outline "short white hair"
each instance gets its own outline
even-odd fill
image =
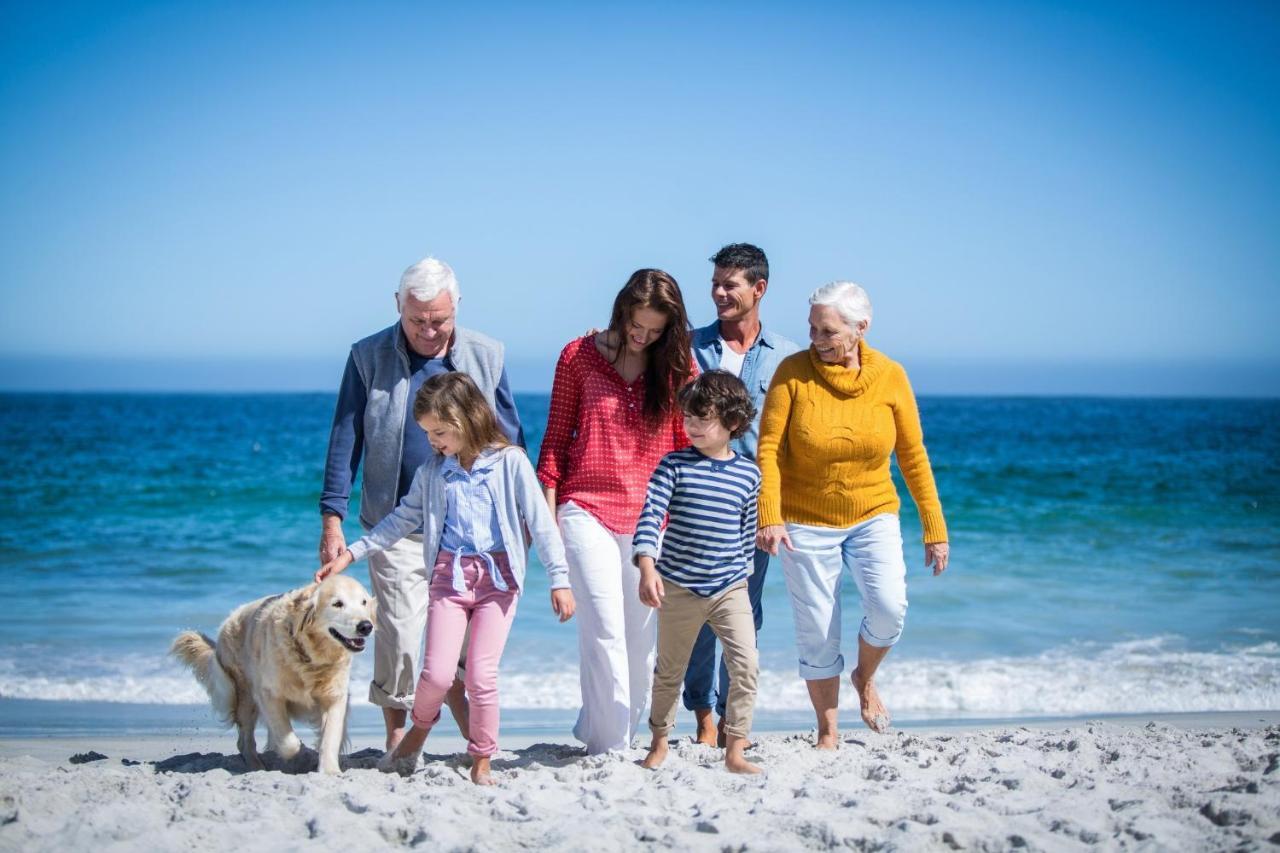
[[[868,295],[862,287],[850,281],[834,281],[816,289],[809,298],[809,304],[833,307],[845,322],[855,329],[864,320],[869,329],[872,318],[872,306]]]
[[[427,257],[406,269],[401,277],[398,293],[402,304],[406,296],[410,295],[420,301],[429,301],[436,298],[443,292],[448,293],[454,306],[458,304],[460,293],[454,272],[448,264],[432,257]]]

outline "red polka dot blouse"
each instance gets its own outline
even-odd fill
[[[643,417],[644,375],[628,385],[596,348],[593,335],[572,340],[561,352],[555,373],[547,423],[536,472],[543,486],[556,489],[557,505],[571,500],[616,534],[632,534],[644,502],[649,478],[664,454],[689,446],[680,409],[673,404],[670,417],[659,424],[651,424]]]

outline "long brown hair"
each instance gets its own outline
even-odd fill
[[[496,416],[476,384],[467,374],[459,372],[447,372],[430,377],[424,382],[414,399],[413,418],[419,422],[424,415],[431,415],[447,425],[459,430],[463,438],[462,453],[473,458],[489,448],[510,446],[510,442],[498,425]]]
[[[648,308],[664,315],[668,321],[661,336],[648,347],[649,359],[644,373],[645,383],[644,416],[651,422],[656,422],[673,411],[675,391],[686,383],[691,374],[690,337],[687,316],[679,286],[672,276],[659,269],[640,269],[635,272],[616,296],[608,329],[618,348],[615,362],[622,357],[627,333],[626,327],[637,309]]]

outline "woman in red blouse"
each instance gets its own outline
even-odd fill
[[[577,603],[582,707],[574,732],[591,754],[630,747],[647,700],[654,665],[656,622],[654,611],[638,600],[639,570],[632,564],[631,541],[651,474],[664,454],[688,445],[675,392],[688,381],[693,371],[687,317],[678,283],[664,271],[643,268],[634,273],[616,297],[608,330],[571,341],[562,351],[556,369],[547,424],[538,464],[538,476],[560,525]]]

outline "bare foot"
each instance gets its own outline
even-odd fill
[[[724,726],[725,726],[725,721],[722,716],[718,721],[716,727],[716,746],[720,748],[725,748],[727,744]]]
[[[880,698],[873,679],[861,680],[857,668],[850,674],[851,681],[859,696],[862,719],[869,728],[878,733],[884,733],[889,729],[891,721],[888,711]]]
[[[464,682],[456,678],[445,696],[445,702],[459,728],[460,733],[464,739],[469,739],[469,707],[465,692]]]
[[[487,786],[495,784],[491,776],[490,763],[490,758],[487,756],[475,756],[473,760],[470,772],[470,776],[473,783],[477,785]]]
[[[694,739],[696,743],[712,747],[723,744],[717,744],[717,730],[713,720],[711,709],[696,709],[695,714],[697,725],[697,733]]]
[[[408,713],[403,709],[383,707],[383,713],[386,732],[385,750],[389,752],[395,749],[408,727]]]
[[[387,751],[378,762],[376,766],[379,771],[385,773],[396,773],[402,776],[408,776],[413,773],[420,757],[421,751],[427,737],[427,731],[416,727],[411,727],[400,739],[395,748]]]
[[[819,750],[836,750],[839,746],[839,738],[838,731],[833,729],[829,731],[819,731],[815,743],[815,748]]]
[[[726,743],[725,765],[727,770],[732,773],[745,774],[758,774],[762,773],[762,768],[748,761],[743,754],[747,744],[746,738],[727,734]]]
[[[659,737],[655,736],[646,757],[642,760],[641,765],[643,768],[654,770],[661,766],[667,756],[669,747],[666,736]]]

